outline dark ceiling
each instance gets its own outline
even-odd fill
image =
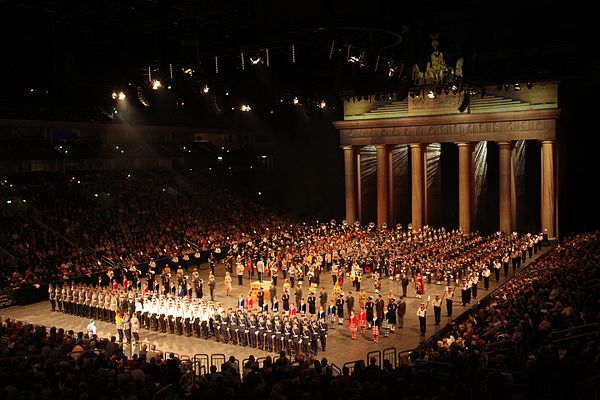
[[[534,1],[506,1],[494,6],[484,1],[439,2],[428,0],[411,2],[371,0],[367,2],[307,0],[298,2],[269,0],[257,1],[235,0],[184,1],[130,0],[67,1],[22,0],[0,2],[4,56],[2,61],[7,87],[1,96],[3,104],[41,101],[30,96],[32,92],[46,97],[49,104],[85,103],[106,105],[112,90],[127,89],[129,96],[136,97],[136,87],[140,86],[145,97],[155,96],[148,86],[149,67],[153,77],[168,81],[178,93],[172,96],[175,102],[192,101],[206,83],[218,97],[230,92],[240,101],[260,94],[262,101],[276,101],[296,95],[313,99],[351,94],[366,94],[395,91],[408,80],[413,63],[424,66],[431,51],[432,35],[437,35],[439,46],[449,64],[454,64],[459,57],[464,57],[465,80],[477,83],[505,83],[559,79],[598,79],[599,41],[583,12],[567,10],[564,5]],[[265,57],[268,48],[270,65],[250,66],[250,58]],[[364,66],[346,62],[349,55],[363,56]],[[229,105],[212,99],[212,110],[229,109]],[[402,75],[388,76],[389,65],[395,66]],[[182,73],[187,67],[194,70],[193,77]],[[296,62],[292,62],[292,44]],[[240,54],[244,53],[244,71]],[[220,69],[216,73],[215,56]]]

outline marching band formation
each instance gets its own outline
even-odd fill
[[[435,323],[440,324],[442,301],[446,300],[447,316],[451,317],[455,287],[460,287],[464,307],[477,297],[479,280],[483,278],[484,290],[488,289],[492,269],[498,282],[502,266],[507,276],[511,259],[514,270],[541,247],[542,235],[518,235],[465,236],[459,231],[426,229],[417,235],[381,232],[369,237],[359,230],[341,230],[333,225],[328,229],[311,231],[311,240],[299,241],[290,237],[275,237],[233,246],[223,258],[210,254],[208,284],[210,301],[204,301],[204,283],[195,267],[190,278],[179,264],[174,275],[167,264],[157,275],[155,261],[149,263],[144,283],[140,277],[141,272],[134,266],[124,271],[120,285],[111,269],[95,285],[75,284],[49,287],[49,296],[52,309],[78,316],[116,323],[120,341],[139,341],[139,328],[165,333],[207,339],[275,352],[285,351],[290,354],[315,354],[326,349],[328,330],[343,324],[346,316],[353,340],[360,329],[363,335],[366,328],[372,331],[374,343],[378,343],[380,331],[387,337],[398,326],[402,329],[409,281],[414,283],[416,299],[425,295],[425,283],[446,284],[446,289],[433,299]],[[228,297],[233,287],[231,274],[237,274],[239,287],[246,271],[251,281],[256,273],[260,284],[268,275],[270,303],[264,298],[263,287],[257,294],[257,307],[253,307],[253,297],[240,295],[236,307],[225,308],[215,300],[215,264],[222,262],[225,268],[225,292]],[[400,301],[390,292],[386,302],[379,293],[384,275],[402,287]],[[324,288],[316,294],[321,275],[327,271],[331,273],[333,287],[330,301]],[[426,312],[431,299],[430,295],[417,311],[423,336],[426,329]],[[375,296],[368,296],[361,284],[363,274],[371,274]],[[345,298],[343,288],[346,277],[358,295],[358,307],[354,308],[354,299],[349,291]],[[283,274],[283,289],[281,310],[276,296],[278,272]],[[306,300],[302,292],[302,284],[306,277],[309,288]],[[172,261],[180,264],[176,254]],[[289,300],[295,295],[295,304]],[[368,249],[376,254],[373,258]]]
[[[284,351],[290,354],[317,354],[319,350],[325,351],[329,326],[325,314],[312,315],[296,313],[294,307],[287,312],[276,313],[241,307],[224,309],[220,302],[207,301],[197,298],[174,296],[149,292],[143,293],[137,290],[117,290],[107,287],[74,284],[70,286],[66,284],[62,286],[50,287],[50,299],[54,310],[82,317],[116,323],[120,341],[125,337],[125,343],[139,341],[139,329],[143,328],[152,331],[206,339],[213,338],[218,342],[251,347],[277,353]],[[333,324],[336,319],[329,319]]]

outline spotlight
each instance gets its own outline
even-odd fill
[[[209,92],[210,88],[206,85],[205,84],[202,88],[202,92],[205,94],[207,94]]]
[[[451,88],[453,94],[457,94],[458,90],[458,89],[457,85],[453,84]]]
[[[519,83],[515,83],[514,86],[514,91],[520,91],[521,87],[520,89],[520,85]]]
[[[123,93],[122,91],[118,93],[118,99],[121,100],[125,100],[126,96],[124,93],[124,91]]]
[[[427,96],[427,97],[431,99],[435,98],[436,95],[435,94],[433,90],[429,90]]]
[[[156,80],[152,81],[152,86],[153,90],[157,90],[162,87],[162,84],[160,80]]]
[[[250,61],[252,65],[256,65],[264,63],[262,59],[257,53],[256,58],[250,57]]]
[[[299,103],[299,99],[296,97],[294,97],[292,101],[294,105],[298,105]]]
[[[322,109],[326,108],[326,102],[323,100],[322,99],[318,105],[319,108]]]
[[[509,90],[510,85],[509,84],[505,84],[504,86],[505,90]]]
[[[241,105],[241,106],[240,110],[244,112],[248,112],[251,111],[251,107],[249,106],[250,105],[245,104]]]
[[[532,82],[527,82],[526,85],[528,89],[531,89],[532,87]]]
[[[114,90],[111,95],[112,99],[115,100],[116,100],[118,96],[116,92]]]

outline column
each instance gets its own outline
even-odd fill
[[[516,156],[517,158],[517,153],[514,141],[511,146],[511,209],[511,226],[514,231],[518,231],[517,216],[517,196],[518,192],[517,183],[516,179],[517,179],[516,173],[517,163]]]
[[[420,230],[423,226],[424,193],[423,181],[424,183],[423,144],[410,144],[411,154],[411,170],[412,174],[411,178],[412,194],[412,230]]]
[[[541,224],[542,232],[546,234],[550,240],[556,239],[555,228],[555,209],[556,205],[555,198],[556,194],[555,181],[555,162],[554,158],[555,148],[555,141],[551,140],[541,141],[541,160],[542,164],[541,183]]]
[[[356,202],[357,196],[356,183],[357,179],[356,168],[356,155],[355,149],[351,146],[343,146],[344,154],[345,180],[345,192],[346,214],[346,220],[349,225],[353,224],[356,219]]]
[[[457,143],[459,155],[459,227],[462,228],[465,234],[471,234],[471,188],[472,166],[472,147],[471,143],[466,143]]]
[[[392,145],[388,150],[388,227],[393,228],[392,226],[395,221],[396,207],[394,199],[394,188],[395,184],[394,179],[393,153],[394,146]]]
[[[424,226],[429,224],[428,218],[429,204],[428,181],[428,171],[427,167],[428,155],[428,147],[427,143],[422,145],[423,151],[423,157],[422,155],[423,160],[422,165],[423,163],[422,177],[423,181],[422,185],[423,189],[423,204],[422,219],[422,223]]]
[[[499,211],[500,217],[499,226],[499,230],[508,234],[512,233],[511,216],[511,142],[498,142],[499,150]]]
[[[377,178],[377,226],[380,227],[384,224],[387,224],[388,216],[388,157],[386,145],[376,145]]]

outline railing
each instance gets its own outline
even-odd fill
[[[211,366],[215,366],[217,367],[217,371],[220,371],[222,367],[223,363],[225,363],[226,359],[225,355],[220,353],[216,353],[218,354],[211,354],[210,359]]]
[[[518,353],[517,345],[514,341],[510,340],[505,340],[503,341],[495,342],[484,345],[482,350],[484,355],[487,356],[499,354],[514,355]]]
[[[417,360],[414,366],[416,374],[432,375],[440,377],[447,379],[451,377],[453,373],[454,369],[454,365],[450,363],[434,361],[424,360]]]
[[[356,362],[357,363],[362,362],[362,360],[357,360],[353,361],[347,362],[343,364],[343,368],[346,368],[346,366],[349,370],[350,375],[352,375],[354,371]]]
[[[342,374],[342,370],[334,363],[332,363],[328,365],[332,366],[331,367],[333,372],[333,376],[338,376]]]
[[[596,337],[600,335],[600,324],[596,323],[575,327],[570,328],[558,331],[552,332],[549,337],[553,344],[562,347],[575,341],[585,338],[589,338]]]
[[[368,353],[367,352],[366,361],[366,365],[371,365],[371,359],[374,358],[377,366],[382,367],[382,363],[381,362],[382,358],[381,355],[381,351],[372,351]]]
[[[194,372],[195,376],[200,376],[206,374],[209,370],[210,365],[209,358],[208,354],[195,354],[192,358],[192,369]]]
[[[175,398],[178,392],[178,390],[175,386],[174,384],[169,384],[155,393],[154,397],[153,395],[153,400],[167,400],[171,398]]]
[[[383,359],[385,363],[386,359],[394,369],[397,365],[397,353],[396,348],[392,347],[383,350]]]

